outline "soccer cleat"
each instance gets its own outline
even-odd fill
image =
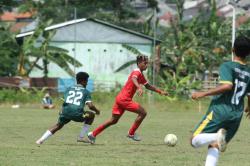
[[[141,138],[139,137],[140,136],[135,133],[136,134],[132,135],[128,134],[127,137],[135,141],[141,141]]]
[[[40,145],[44,142],[40,141],[40,139],[36,141],[37,146],[38,145]]]
[[[222,128],[218,130],[217,135],[217,141],[218,147],[221,152],[224,152],[226,150],[227,144],[226,139],[226,135],[227,131],[224,129]]]
[[[97,138],[93,136],[92,132],[89,132],[87,135],[90,143],[93,144],[95,144],[95,139]]]
[[[78,137],[77,140],[77,142],[90,143],[91,143],[90,140],[84,137]]]

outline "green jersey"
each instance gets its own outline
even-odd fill
[[[211,109],[224,111],[237,112],[241,115],[244,109],[244,98],[246,94],[250,95],[250,68],[246,65],[243,64],[239,62],[225,62],[220,66],[219,73],[220,79],[220,83],[225,83],[232,84],[233,86],[233,90],[224,93],[213,97],[210,107]]]
[[[73,86],[67,89],[65,93],[64,94],[64,100],[62,112],[65,115],[72,117],[78,116],[82,116],[84,112],[84,107],[87,102],[91,102],[91,96],[89,91],[81,85],[78,84],[78,85]]]

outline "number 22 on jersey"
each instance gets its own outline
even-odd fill
[[[79,106],[81,104],[80,101],[83,96],[83,93],[80,91],[69,91],[69,95],[66,99],[66,103],[73,104]]]

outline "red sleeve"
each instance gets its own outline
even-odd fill
[[[139,76],[140,78],[141,72],[137,71],[133,71],[131,75],[131,77],[133,77],[137,78],[138,81]]]
[[[137,78],[137,80],[139,84],[143,84],[144,85],[148,83],[148,82],[145,78],[143,74],[139,71],[133,71],[131,75],[131,77],[133,77]]]

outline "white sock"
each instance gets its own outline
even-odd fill
[[[217,133],[201,133],[203,134],[199,134],[195,136],[192,140],[192,143],[193,147],[197,148],[202,146],[211,144],[212,143],[217,140]]]
[[[82,138],[88,133],[90,125],[86,124],[84,124],[80,132],[80,133],[79,137]]]
[[[39,140],[42,142],[43,142],[51,136],[52,134],[48,129],[42,136]]]
[[[219,150],[216,148],[210,148],[209,147],[207,156],[205,166],[216,166],[219,156]]]

